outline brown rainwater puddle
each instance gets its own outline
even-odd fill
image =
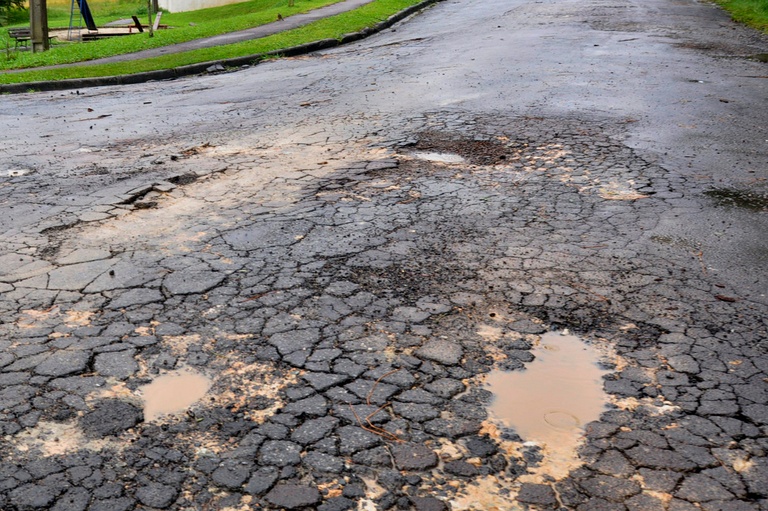
[[[539,345],[533,349],[535,360],[526,366],[526,370],[513,372],[495,371],[488,374],[486,381],[495,397],[490,408],[491,415],[505,425],[512,428],[528,444],[532,443],[538,445],[544,458],[538,468],[534,469],[533,482],[545,474],[558,479],[566,476],[569,471],[579,466],[577,451],[586,424],[599,418],[607,402],[607,396],[603,390],[602,376],[607,373],[598,367],[599,353],[575,336],[555,332],[543,334]]]
[[[157,377],[152,383],[141,387],[140,391],[144,401],[144,421],[152,421],[164,415],[176,413],[183,411],[199,400],[207,393],[211,383],[209,379],[203,375],[192,371],[177,371]]]

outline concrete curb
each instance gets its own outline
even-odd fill
[[[170,80],[205,73],[210,67],[218,65],[225,68],[234,68],[257,65],[263,60],[273,57],[292,57],[338,46],[363,39],[382,31],[411,15],[441,0],[425,0],[402,10],[370,28],[344,35],[339,39],[325,39],[270,52],[222,60],[204,62],[167,69],[124,75],[52,81],[30,82],[11,84],[0,84],[0,94],[14,94],[32,92],[44,92],[106,86],[137,84],[151,81]]]

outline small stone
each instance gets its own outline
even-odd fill
[[[643,477],[644,485],[647,489],[654,491],[667,493],[672,491],[676,487],[678,482],[682,478],[682,474],[673,471],[663,470],[653,470],[642,468],[637,472]]]
[[[447,473],[458,476],[467,477],[474,477],[480,474],[479,468],[463,460],[458,460],[454,461],[445,462],[444,469]]]
[[[380,437],[357,426],[345,426],[337,430],[340,440],[340,452],[343,454],[352,454],[361,450],[370,448],[378,445],[381,441]]]
[[[442,378],[426,385],[424,389],[435,395],[442,398],[450,398],[465,390],[465,385],[459,380],[448,378]]]
[[[95,407],[93,411],[85,415],[81,420],[81,425],[86,434],[96,437],[103,437],[111,435],[118,435],[128,429],[133,427],[143,420],[143,414],[142,410],[127,402],[117,399],[107,399],[99,402]]]
[[[239,489],[248,478],[249,474],[248,466],[242,465],[236,462],[230,462],[224,464],[216,469],[211,476],[212,480],[218,485],[231,489]]]
[[[729,500],[735,497],[729,492],[717,481],[703,474],[692,474],[686,476],[679,488],[675,493],[675,497],[692,502],[703,502],[717,500]]]
[[[118,497],[120,498],[98,499],[93,501],[87,511],[126,511],[133,510],[136,503],[134,499],[127,497]]]
[[[404,403],[397,402],[393,403],[393,410],[396,416],[405,418],[417,422],[423,422],[440,417],[440,410],[428,404],[410,403]]]
[[[624,503],[626,506],[628,511],[664,511],[666,507],[660,499],[654,496],[645,493],[641,493],[629,499]]]
[[[642,467],[664,469],[678,470],[682,471],[695,469],[696,465],[676,452],[642,445],[631,449],[625,453],[637,464]]]
[[[592,498],[577,507],[577,511],[626,511],[626,508],[623,504],[615,502],[611,502],[607,500],[599,498]]]
[[[674,370],[685,373],[696,374],[700,372],[700,367],[694,358],[689,355],[681,354],[683,355],[675,355],[667,358],[667,362]]]
[[[272,465],[280,467],[297,464],[301,462],[301,447],[297,444],[292,442],[280,440],[269,440],[264,443],[260,451],[260,462],[265,465]]]
[[[333,369],[334,373],[344,374],[355,378],[364,372],[366,368],[364,365],[358,364],[346,358],[344,358],[335,362],[334,368]]]
[[[346,385],[345,388],[370,404],[378,405],[382,405],[388,401],[390,397],[396,393],[399,389],[395,385],[369,380],[360,379]]]
[[[163,353],[158,355],[152,363],[152,367],[163,369],[174,369],[177,363],[177,358],[172,355],[168,353]]]
[[[391,467],[392,461],[391,455],[388,449],[382,445],[371,449],[360,451],[354,454],[352,457],[353,464],[358,465],[362,465],[370,467]]]
[[[274,505],[288,509],[296,509],[317,504],[321,499],[321,495],[317,488],[294,484],[282,484],[273,488],[265,497],[267,501]]]
[[[391,449],[396,465],[400,470],[422,470],[436,466],[438,462],[437,454],[431,449],[421,444],[407,443],[393,446]]]
[[[545,506],[554,506],[557,502],[556,494],[551,486],[543,484],[523,483],[517,496],[517,500],[524,503]]]
[[[634,471],[634,469],[627,459],[617,450],[609,450],[604,453],[592,468],[606,475],[612,475],[622,477],[629,477]]]
[[[313,372],[302,375],[302,378],[306,380],[316,391],[321,392],[335,386],[345,382],[350,378],[345,375]]]
[[[69,489],[65,494],[58,498],[51,511],[85,511],[91,498],[91,497],[87,489],[79,487]]]
[[[354,501],[345,497],[334,497],[327,500],[317,508],[317,511],[348,511],[357,508],[357,503]]]
[[[305,421],[302,425],[295,429],[291,435],[292,440],[301,444],[305,445],[317,442],[326,436],[335,428],[338,423],[338,419],[331,417],[323,417],[316,419],[312,419]]]
[[[294,415],[298,417],[307,416],[321,417],[326,414],[328,407],[328,403],[326,399],[321,396],[317,395],[287,404],[283,409],[283,413]]]
[[[339,473],[343,471],[344,467],[344,462],[341,458],[316,451],[311,451],[303,459],[304,464],[320,472],[335,473]]]
[[[484,458],[492,455],[497,452],[497,447],[495,443],[488,439],[476,436],[467,437],[465,441],[465,445],[471,455]]]
[[[413,403],[428,404],[434,405],[442,403],[445,401],[434,394],[421,389],[412,389],[401,393],[397,397],[398,401]]]
[[[288,427],[282,424],[277,423],[269,421],[263,424],[258,428],[258,433],[263,436],[270,439],[275,440],[284,440],[288,437],[289,431]]]
[[[55,352],[42,362],[35,367],[35,373],[40,375],[60,377],[72,374],[76,374],[85,370],[90,359],[90,355],[88,352],[79,350],[61,350]]]
[[[620,502],[631,496],[638,494],[641,490],[640,485],[635,481],[602,475],[599,475],[588,479],[579,483],[586,493],[592,496],[614,501]]]
[[[345,497],[355,499],[360,499],[366,496],[366,492],[365,487],[361,484],[353,484],[355,483],[345,485],[342,491],[342,495]]]
[[[438,436],[448,437],[453,439],[478,433],[482,427],[480,422],[458,419],[450,419],[436,418],[424,424],[424,429],[429,433]]]
[[[275,347],[281,355],[285,356],[296,351],[305,351],[310,349],[319,342],[320,338],[319,330],[314,328],[299,330],[293,330],[286,332],[277,333],[271,336],[268,343]],[[310,357],[308,352],[305,357]]]
[[[279,476],[278,470],[273,467],[262,467],[253,473],[244,489],[248,493],[254,495],[261,495],[268,491],[276,482]]]
[[[459,344],[443,339],[433,339],[428,341],[414,353],[419,357],[438,362],[445,365],[455,365],[461,361],[463,354],[463,350]]]
[[[446,511],[448,508],[445,502],[433,497],[410,497],[411,502],[417,511]]]
[[[11,501],[19,510],[42,509],[47,509],[54,500],[55,496],[54,489],[48,486],[32,484],[28,484],[12,490],[9,496]]]
[[[151,483],[140,487],[136,491],[136,497],[144,505],[155,508],[164,509],[173,503],[177,496],[177,490],[173,487],[157,483]]]
[[[94,368],[96,372],[103,376],[109,376],[121,379],[127,378],[135,373],[138,369],[138,364],[135,358],[135,350],[126,350],[124,351],[101,353],[96,356],[94,362]]]

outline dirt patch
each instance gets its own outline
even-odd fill
[[[18,452],[40,451],[44,456],[53,456],[71,453],[84,449],[95,452],[99,452],[105,449],[118,450],[128,445],[124,437],[119,441],[112,439],[89,439],[75,422],[54,422],[40,421],[36,426],[15,436],[11,442]]]
[[[62,310],[60,306],[54,306],[43,310],[31,309],[22,310],[15,324],[21,328],[36,328],[48,325],[50,326],[58,324],[62,322],[69,327],[80,327],[89,326],[95,313],[90,311],[66,310]]]
[[[704,195],[712,199],[717,206],[726,207],[732,207],[756,211],[768,211],[768,194],[752,191],[727,188],[705,191]]]

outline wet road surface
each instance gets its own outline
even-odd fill
[[[713,6],[687,1],[572,0],[563,3],[488,1],[444,2],[378,36],[336,50],[267,63],[233,73],[136,86],[2,97],[0,297],[0,509],[78,510],[418,509],[530,509],[715,511],[768,509],[767,215],[768,123],[766,64],[750,57],[768,52],[768,39],[734,24]],[[564,460],[546,439],[526,437],[496,416],[486,376],[546,362],[547,332],[579,334],[559,340],[598,358],[606,411],[594,422],[568,409],[545,412],[549,424],[562,430],[586,422],[586,439]]]

